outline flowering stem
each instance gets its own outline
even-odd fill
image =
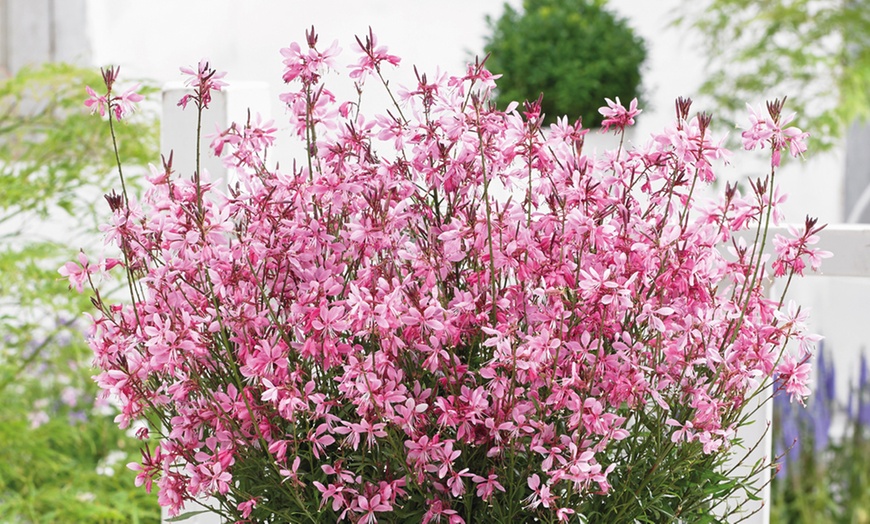
[[[203,106],[201,102],[197,102],[197,123],[195,149],[195,159],[194,182],[196,194],[196,203],[198,215],[198,220],[202,227],[203,213],[201,179],[201,133]]]
[[[408,121],[405,117],[402,111],[400,106],[394,96],[394,95],[389,87],[389,83],[383,78],[379,65],[375,68],[379,78],[398,113],[399,116],[406,125]]]
[[[112,108],[112,103],[110,100],[109,105],[109,116],[108,120],[115,158],[121,184],[122,188],[122,192],[124,199],[124,207],[128,209],[129,207],[128,195],[124,178],[117,140],[114,128],[112,116],[113,113]]]
[[[478,143],[483,181],[483,196],[485,209],[487,232],[487,238],[489,257],[489,269],[492,307],[490,315],[490,320],[494,327],[497,321],[497,306],[495,270],[491,212],[491,206],[488,193],[489,181],[487,174],[486,160],[482,129],[480,123],[480,110],[479,103],[475,103],[475,111],[478,125],[477,130]]]
[[[121,159],[112,117],[113,111],[112,107],[114,102],[108,96],[108,110],[109,116],[108,120],[113,149],[122,188],[123,202],[123,206],[126,219],[129,220],[130,214],[129,200],[124,176],[123,172]],[[123,239],[121,249],[125,262],[124,266],[127,277],[127,283],[131,299],[135,305],[142,297],[137,293],[133,283],[134,279],[129,254],[129,247],[127,239]],[[136,319],[137,325],[141,325],[139,318],[138,309],[134,306],[133,310]]]

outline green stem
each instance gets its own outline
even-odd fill
[[[490,315],[491,323],[495,326],[497,319],[497,305],[495,271],[491,213],[491,208],[488,191],[489,181],[487,174],[486,163],[482,131],[479,124],[480,118],[480,113],[479,106],[475,106],[475,110],[478,123],[477,131],[483,181],[483,195],[485,206],[489,259],[490,281],[492,307]]]

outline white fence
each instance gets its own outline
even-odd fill
[[[820,235],[818,247],[836,254],[833,258],[825,260],[823,266],[823,275],[827,277],[870,277],[870,224],[838,224],[828,226]],[[203,114],[203,135],[213,133],[216,126],[225,130],[233,121],[242,122],[246,121],[248,108],[266,118],[270,113],[268,85],[262,83],[236,83],[222,92],[215,93],[211,109]],[[161,151],[166,155],[173,149],[175,166],[192,166],[194,162],[193,154],[195,141],[195,111],[183,111],[175,105],[182,95],[189,92],[180,84],[170,84],[163,91],[162,112]],[[769,460],[772,453],[771,433],[768,429],[772,419],[772,406],[770,402],[757,411],[755,422],[742,430],[741,437],[748,443],[762,442],[748,458],[746,463],[752,464],[761,459]],[[770,493],[768,469],[759,481],[765,484],[762,500],[758,502],[744,501],[744,507],[752,511],[762,506],[756,513],[743,522],[747,524],[768,524]],[[226,170],[219,161],[209,154],[204,154],[203,167],[208,169],[213,180],[226,177]],[[202,514],[183,521],[190,524],[222,524],[215,514]],[[769,238],[776,234],[788,235],[785,227],[770,229]],[[201,147],[204,152],[208,151],[209,139],[202,137]]]

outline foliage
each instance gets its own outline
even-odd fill
[[[559,115],[581,118],[587,127],[601,125],[602,119],[597,110],[606,97],[620,96],[624,101],[639,97],[641,86],[641,68],[647,54],[643,40],[634,33],[625,21],[607,10],[602,0],[525,0],[521,12],[505,3],[503,15],[497,20],[487,19],[492,34],[486,40],[485,51],[490,54],[486,64],[492,72],[504,75],[498,85],[496,100],[502,109],[512,101],[535,100],[543,93],[542,108],[547,123],[555,122]]]
[[[68,293],[67,283],[58,278],[57,266],[75,254],[70,245],[94,243],[95,201],[113,176],[114,152],[103,147],[111,137],[109,130],[92,119],[81,103],[81,92],[99,76],[90,71],[63,64],[52,64],[25,70],[0,82],[0,230],[3,240],[0,251],[0,406],[0,522],[157,522],[160,513],[153,498],[134,490],[128,472],[109,462],[139,453],[135,441],[113,426],[114,408],[94,403],[96,388],[91,379],[91,354],[82,340],[81,314],[90,305],[85,298]],[[156,128],[153,115],[141,114],[118,130],[122,153],[139,165],[156,152]]]
[[[308,153],[288,171],[265,164],[277,128],[255,116],[216,135],[211,148],[239,178],[227,192],[195,170],[191,177],[174,173],[170,158],[152,174],[141,198],[129,190],[108,197],[115,214],[105,229],[118,257],[69,262],[63,270],[77,289],[91,285],[97,309],[90,336],[103,390],[123,400],[121,426],[147,419],[155,446],[144,449],[136,482],[159,489],[159,502],[176,515],[189,503],[213,495],[224,518],[242,522],[671,522],[730,522],[742,509],[728,500],[736,491],[755,496],[754,475],[768,464],[753,464],[749,475],[726,476],[725,462],[745,447],[736,433],[754,396],[767,394],[774,372],[793,399],[808,395],[809,351],[817,337],[807,333],[799,307],[766,298],[761,282],[774,277],[788,283],[828,255],[812,247],[820,229],[812,218],[789,236],[775,236],[771,270],[763,262],[768,226],[780,217],[775,177],[781,151],[801,154],[806,134],[788,125],[779,101],[754,114],[743,138],[747,149],[770,148],[771,172],[745,195],[730,184],[715,202],[699,204],[694,188],[713,181],[724,151],[711,137],[709,115],[690,115],[691,101],[679,99],[675,123],[638,150],[612,150],[596,160],[583,154],[584,129],[563,119],[543,129],[540,104],[502,113],[490,103],[495,78],[478,62],[460,76],[419,77],[416,85],[391,91],[383,69],[401,62],[370,34],[358,42],[359,59],[349,72],[364,97],[366,79],[376,78],[396,102],[388,112],[371,117],[360,113],[358,102],[336,100],[322,80],[336,66],[337,44],[323,50],[312,27],[306,43],[283,49],[290,128]],[[185,71],[194,90],[180,102],[202,114],[223,77],[205,61]],[[628,108],[614,102],[600,109],[603,127],[622,136],[639,111],[634,100]],[[118,304],[101,293],[100,279],[114,267],[126,274],[130,297]],[[89,103],[112,112],[121,101],[110,74],[103,94],[92,93]],[[743,231],[756,242],[730,241]]]
[[[684,1],[677,22],[691,26],[710,62],[702,91],[711,96],[728,124],[733,124],[747,102],[772,92],[789,96],[804,125],[815,130],[813,146],[830,146],[855,119],[866,119],[870,114],[870,12],[864,2],[829,0],[773,0],[762,2],[743,0]]]
[[[866,358],[862,355],[857,386],[851,390],[848,406],[837,402],[834,389],[835,371],[825,351],[819,351],[817,368],[818,386],[807,409],[796,408],[783,398],[776,397],[774,435],[777,451],[781,458],[781,469],[772,483],[771,521],[792,524],[807,524],[821,522],[836,524],[865,524],[870,522],[870,385]],[[834,418],[845,420],[844,430],[839,435],[831,435]]]
[[[3,210],[3,220],[7,223],[13,220],[21,225],[32,217],[21,215],[31,211],[44,219],[52,209],[59,208],[73,214],[83,211],[77,204],[83,197],[80,189],[88,187],[105,187],[107,170],[115,163],[114,153],[103,146],[111,138],[105,126],[96,126],[82,106],[78,92],[95,78],[94,72],[63,64],[47,64],[35,69],[25,69],[0,83],[0,206]],[[157,149],[157,136],[153,124],[142,120],[150,117],[143,115],[129,121],[129,126],[121,130],[120,153],[133,160],[149,158]]]
[[[113,421],[115,409],[93,405],[95,394],[87,357],[89,350],[84,344],[71,342],[68,338],[58,352],[73,360],[72,367],[58,363],[43,363],[35,370],[39,376],[21,376],[16,384],[7,386],[2,395],[3,409],[0,413],[0,510],[0,522],[60,523],[73,522],[100,523],[159,522],[159,511],[154,499],[135,487],[125,464],[139,453],[136,443],[119,430]]]

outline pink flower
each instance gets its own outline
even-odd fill
[[[185,85],[192,87],[195,92],[183,96],[179,101],[177,105],[185,108],[190,101],[194,101],[199,109],[203,109],[208,108],[212,100],[211,91],[220,91],[228,84],[221,79],[226,76],[226,72],[219,72],[211,68],[207,59],[203,58],[198,64],[196,68],[188,67],[180,67],[181,73],[188,76],[185,82]]]
[[[122,69],[119,67],[108,67],[110,68],[100,70],[103,77],[103,84],[106,88],[106,95],[98,95],[94,89],[89,86],[84,87],[89,96],[85,101],[85,107],[91,108],[91,115],[98,111],[101,117],[105,116],[108,111],[115,116],[115,119],[120,121],[125,115],[132,113],[135,108],[135,104],[142,101],[143,97],[135,91],[139,88],[139,84],[134,85],[126,90],[118,96],[113,96],[112,93],[119,74]]]
[[[599,112],[604,118],[602,125],[602,131],[607,132],[611,126],[615,126],[622,132],[626,126],[634,125],[635,122],[634,117],[641,113],[642,110],[637,109],[637,100],[635,97],[631,102],[628,110],[621,103],[619,97],[616,97],[616,102],[606,97],[607,107],[599,107]]]
[[[77,292],[82,292],[85,283],[88,279],[90,274],[96,269],[89,265],[87,256],[82,251],[78,255],[79,263],[67,262],[57,271],[61,276],[68,277],[71,288],[75,288]]]
[[[135,111],[135,104],[143,100],[143,96],[136,92],[139,88],[139,83],[125,90],[120,96],[102,95],[98,95],[90,86],[86,86],[86,90],[89,96],[84,102],[85,106],[91,109],[91,113],[99,112],[100,116],[104,117],[110,108],[117,121],[120,121],[123,117]]]
[[[335,69],[335,57],[342,51],[338,46],[338,42],[334,41],[329,48],[322,52],[316,50],[318,37],[313,26],[310,31],[306,30],[306,36],[308,47],[304,52],[300,45],[294,42],[288,47],[280,50],[281,55],[285,58],[283,62],[286,67],[283,77],[284,83],[289,83],[298,78],[306,85],[312,85],[319,81],[320,76],[327,69]]]
[[[490,474],[486,478],[476,475],[472,475],[472,481],[477,484],[476,492],[477,496],[486,501],[494,494],[495,490],[503,492],[506,491],[503,485],[498,482],[498,474]]]
[[[381,494],[376,494],[369,498],[362,496],[358,497],[355,502],[358,506],[357,512],[362,513],[362,515],[359,522],[365,524],[374,524],[378,521],[375,515],[376,512],[387,512],[392,510],[392,506],[381,498]]]
[[[534,493],[526,499],[529,508],[534,509],[541,505],[545,508],[550,508],[557,498],[551,493],[550,488],[547,484],[542,485],[540,478],[537,474],[534,474],[527,479],[528,486]]]
[[[356,41],[362,54],[358,62],[355,66],[351,66],[351,71],[348,77],[358,79],[361,83],[369,74],[380,73],[380,69],[381,63],[386,62],[394,66],[398,65],[400,61],[399,57],[388,54],[388,50],[386,46],[378,46],[376,37],[370,27],[364,43],[357,35]]]
[[[101,259],[98,264],[90,264],[88,258],[81,250],[77,256],[79,263],[67,262],[57,271],[61,276],[67,277],[70,283],[70,288],[75,288],[77,292],[82,292],[86,282],[90,282],[92,274],[104,273],[119,265],[121,261],[111,258]]]
[[[124,115],[125,116],[131,113],[135,110],[135,104],[143,100],[145,98],[136,92],[139,87],[139,83],[126,90],[120,95],[113,100],[113,110],[117,121],[120,121]]]
[[[557,508],[556,515],[559,520],[563,522],[568,522],[570,518],[575,512],[573,509],[567,508]]]
[[[667,425],[679,428],[671,434],[671,442],[678,443],[684,441],[691,442],[695,439],[695,435],[693,431],[693,422],[687,421],[684,425],[671,418],[667,418],[666,423]]]
[[[312,483],[321,493],[321,500],[320,507],[323,508],[330,498],[332,499],[332,510],[336,512],[347,504],[347,501],[344,494],[344,487],[336,484],[330,484],[326,486],[319,482],[316,481]]]
[[[358,448],[363,436],[365,436],[365,441],[367,445],[371,447],[375,445],[377,438],[387,437],[387,433],[384,430],[386,423],[377,423],[373,424],[366,420],[362,420],[360,423],[344,422],[344,427],[340,427],[333,429],[336,433],[348,435],[346,441],[351,445],[354,450]]]
[[[259,499],[255,497],[245,501],[241,502],[237,505],[237,509],[241,512],[243,518],[249,518],[253,510],[257,506]]]
[[[465,524],[465,521],[458,515],[457,511],[445,506],[443,501],[439,500],[430,501],[427,502],[428,509],[421,520],[421,524],[427,524],[431,522],[442,523],[441,516],[447,517],[446,524]]]
[[[792,272],[802,276],[806,265],[804,257],[809,258],[810,266],[813,271],[818,271],[821,265],[822,260],[833,256],[830,252],[816,248],[808,247],[817,243],[819,239],[818,234],[825,226],[816,226],[817,220],[813,218],[807,217],[803,231],[791,225],[788,228],[791,238],[776,234],[773,241],[777,258],[772,265],[775,276],[783,276]]]
[[[91,86],[86,86],[86,90],[89,96],[84,102],[85,106],[91,109],[91,113],[99,112],[101,117],[105,116],[109,103],[106,96],[98,95]]]
[[[744,148],[748,150],[763,148],[765,144],[769,144],[772,152],[771,164],[775,167],[779,166],[781,162],[781,151],[787,149],[793,157],[802,156],[807,149],[806,141],[810,135],[796,127],[786,127],[794,118],[794,114],[783,117],[781,113],[786,99],[767,102],[768,116],[763,116],[761,110],[756,110],[747,104],[750,114],[750,127],[742,133]]]
[[[789,394],[792,401],[796,399],[802,404],[804,399],[812,392],[808,386],[811,368],[807,358],[799,362],[792,354],[786,354],[776,370],[785,391]]]

